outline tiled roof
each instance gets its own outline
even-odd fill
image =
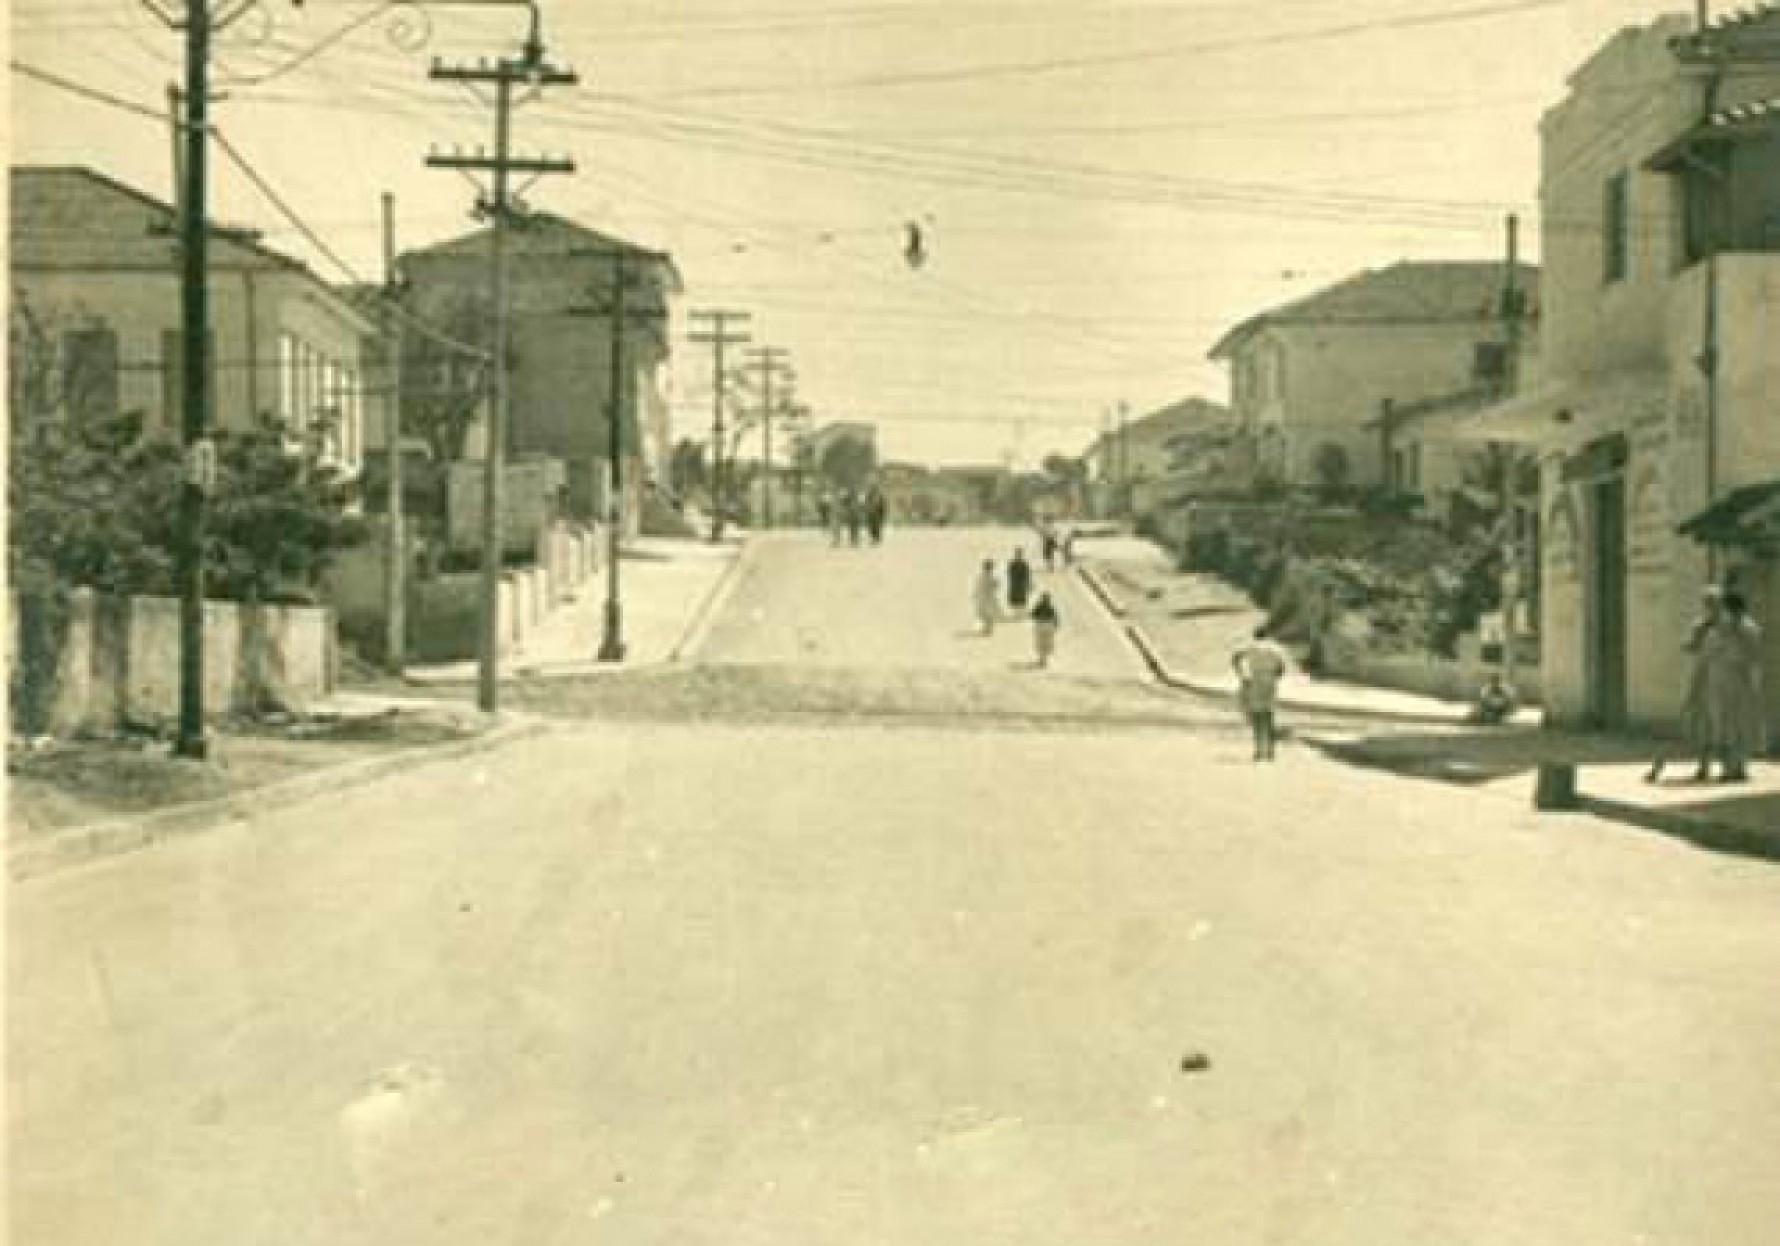
[[[507,232],[508,244],[514,253],[532,256],[555,255],[570,257],[580,250],[625,252],[641,258],[655,254],[629,241],[609,236],[549,211],[531,211]],[[485,227],[405,254],[403,262],[417,259],[482,257],[487,254],[489,230]],[[668,293],[679,293],[682,282],[670,256],[661,262],[668,279]]]
[[[1211,358],[1224,358],[1246,338],[1268,326],[1282,324],[1444,323],[1495,319],[1499,314],[1504,265],[1489,261],[1405,261],[1382,270],[1364,272],[1302,299],[1251,317],[1226,334],[1211,351]],[[1518,268],[1518,286],[1525,293],[1528,316],[1538,315],[1539,269],[1523,264]]]
[[[176,263],[173,207],[155,197],[84,166],[15,166],[10,171],[10,264],[16,268],[152,270],[172,271]],[[209,261],[214,268],[281,268],[307,272],[302,264],[243,236],[240,231],[218,229],[212,225]]]

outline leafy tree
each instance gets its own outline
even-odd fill
[[[822,474],[836,486],[846,489],[861,489],[877,469],[877,456],[875,445],[867,438],[843,432],[823,448],[818,466]]]
[[[402,335],[402,431],[425,439],[436,463],[457,462],[464,457],[468,435],[482,413],[488,375],[487,361],[439,340],[440,335],[482,349],[491,349],[492,306],[484,295],[464,290],[426,309],[426,321],[440,332],[432,335],[410,328]]]

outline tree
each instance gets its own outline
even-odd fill
[[[839,488],[857,490],[865,485],[877,468],[877,455],[875,446],[869,438],[842,431],[822,449],[818,466],[823,476]]]
[[[486,297],[468,290],[454,294],[427,309],[427,321],[440,332],[432,335],[411,328],[402,334],[402,432],[424,438],[436,463],[456,462],[464,457],[468,435],[482,414],[488,377],[488,361],[438,340],[443,336],[471,346],[491,349],[492,306]]]

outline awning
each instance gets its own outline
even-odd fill
[[[1485,408],[1468,417],[1455,421],[1450,435],[1458,441],[1522,443],[1532,445],[1574,445],[1626,427],[1639,417],[1660,413],[1667,407],[1669,381],[1665,372],[1642,370],[1545,386]]]
[[[1746,547],[1769,547],[1780,543],[1780,478],[1739,488],[1724,496],[1678,526],[1677,531],[1707,545]]]
[[[1645,167],[1653,172],[1674,173],[1686,166],[1700,148],[1768,138],[1780,127],[1780,98],[1753,101],[1719,110],[1702,123],[1668,144],[1647,160]]]

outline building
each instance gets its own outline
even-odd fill
[[[1542,119],[1542,206],[1546,300],[1541,332],[1544,376],[1532,391],[1478,418],[1470,436],[1519,440],[1541,461],[1541,588],[1544,677],[1549,711],[1560,721],[1610,727],[1675,723],[1686,671],[1682,644],[1702,586],[1725,579],[1743,586],[1769,636],[1768,670],[1780,673],[1780,571],[1764,500],[1780,492],[1780,97],[1780,5],[1771,4],[1697,28],[1683,16],[1621,31],[1570,78],[1568,94]]]
[[[168,203],[86,167],[14,167],[10,176],[11,330],[16,383],[36,391],[14,407],[14,418],[76,419],[85,414],[141,412],[151,427],[172,431],[181,427],[181,292],[174,210]],[[251,232],[212,227],[209,242],[212,426],[219,431],[251,429],[264,417],[278,418],[293,436],[310,439],[323,456],[350,474],[358,472],[369,433],[382,427],[380,390],[371,377],[377,325],[302,263],[261,244]]]
[[[1402,262],[1382,270],[1364,272],[1305,298],[1254,316],[1228,332],[1213,348],[1211,357],[1231,365],[1233,407],[1244,452],[1230,461],[1232,476],[1244,476],[1250,485],[1273,481],[1300,490],[1337,487],[1376,488],[1386,483],[1389,471],[1375,423],[1384,403],[1411,404],[1464,391],[1499,368],[1504,348],[1502,297],[1507,269],[1500,262]],[[1523,265],[1515,275],[1528,315],[1538,315],[1539,272]]]
[[[1190,397],[1131,420],[1097,437],[1083,454],[1091,509],[1101,516],[1128,509],[1142,514],[1189,493],[1212,461],[1219,458],[1232,427],[1231,409],[1200,397]]]
[[[626,323],[622,351],[620,446],[624,464],[626,526],[635,531],[647,482],[665,482],[671,450],[668,379],[670,298],[683,288],[672,260],[546,212],[533,212],[507,231],[511,341],[508,455],[554,457],[566,464],[566,504],[571,513],[591,518],[606,514],[610,451],[615,276],[622,267],[631,274],[625,290]],[[492,340],[489,277],[489,230],[483,229],[398,257],[397,268],[413,313],[459,339],[483,346]],[[426,415],[420,405],[452,381],[460,362],[421,339],[404,356],[404,396],[410,428]],[[473,437],[459,448],[464,456],[477,454]]]

